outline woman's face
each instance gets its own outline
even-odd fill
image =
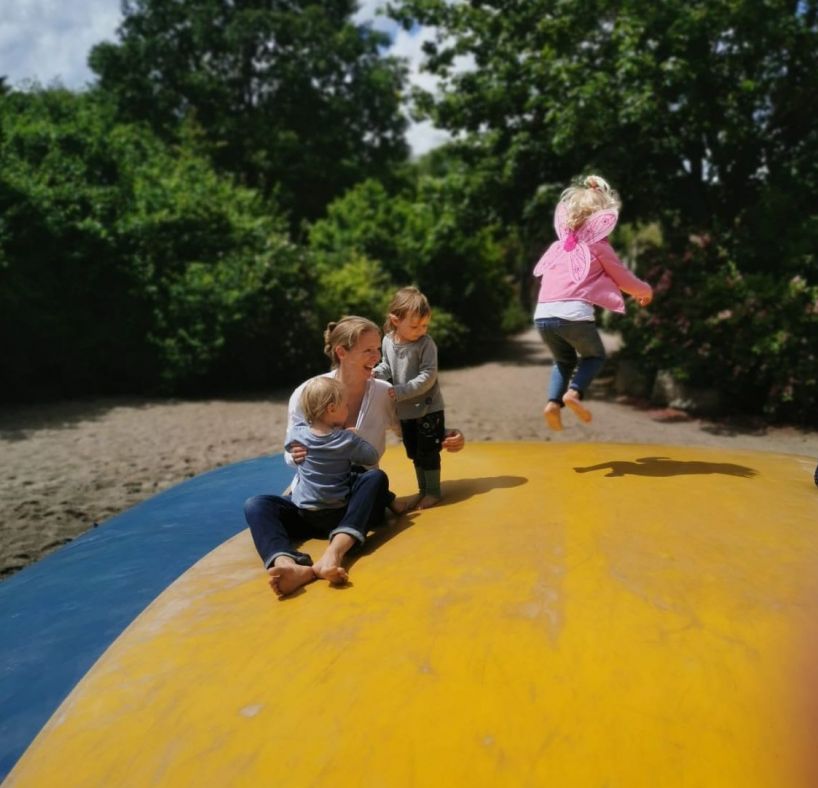
[[[359,372],[362,377],[370,377],[372,370],[379,362],[381,354],[380,350],[381,344],[379,333],[375,331],[365,331],[360,335],[357,344],[348,350],[340,346],[335,349],[341,367],[346,372]]]

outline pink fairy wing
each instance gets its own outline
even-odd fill
[[[582,282],[588,274],[591,258],[590,250],[587,244],[582,241],[578,241],[576,245],[571,251],[566,253],[569,259],[568,261],[572,278],[577,283]]]
[[[605,209],[593,213],[583,224],[577,232],[578,240],[587,244],[591,244],[603,239],[610,234],[616,225],[618,218],[618,212],[613,209]]]
[[[553,243],[535,266],[534,276],[542,276],[548,268],[561,264],[568,265],[573,280],[578,283],[584,280],[590,268],[591,256],[589,245],[607,236],[615,227],[618,217],[618,212],[614,210],[602,210],[591,215],[577,232],[570,239],[571,231],[567,225],[567,207],[561,200],[557,205],[554,216],[554,224],[559,240]]]
[[[568,255],[563,249],[563,245],[562,241],[556,241],[550,245],[535,267],[533,273],[534,276],[542,276],[547,268],[551,267],[557,264],[563,257]]]
[[[559,201],[555,210],[554,219],[554,226],[558,237],[561,241],[566,237],[569,231],[567,224],[567,207],[563,201]]]

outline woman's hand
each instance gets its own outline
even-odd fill
[[[301,444],[295,442],[290,445],[289,452],[294,462],[297,464],[303,463],[307,455],[307,448]]]
[[[451,429],[446,431],[446,436],[441,444],[443,448],[450,452],[456,452],[462,450],[465,444],[465,438],[461,431],[457,429]]]

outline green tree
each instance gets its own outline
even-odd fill
[[[326,218],[314,224],[310,232],[310,248],[316,261],[320,287],[331,271],[362,257],[375,262],[394,288],[413,282],[427,294],[435,311],[435,337],[448,361],[463,360],[482,343],[520,326],[520,313],[516,308],[503,248],[498,239],[500,227],[482,224],[482,216],[468,210],[469,173],[453,171],[444,176],[419,175],[406,181],[403,189],[391,194],[378,182],[368,181],[358,185],[330,206]]]
[[[302,218],[319,216],[327,203],[362,178],[380,176],[407,155],[400,101],[406,71],[398,61],[378,53],[386,41],[384,35],[349,21],[356,7],[353,0],[283,2],[279,0],[247,0],[237,3],[214,0],[123,0],[124,18],[117,43],[101,43],[92,50],[89,63],[99,77],[99,87],[114,98],[123,119],[148,122],[163,139],[174,140],[182,118],[193,120],[201,127],[212,158],[221,170],[236,174],[243,184],[259,189],[265,196],[277,194],[279,204],[291,212],[295,227]]]
[[[88,99],[60,90],[9,93],[0,99],[0,217],[3,266],[0,270],[0,332],[4,338],[4,363],[9,371],[1,395],[6,398],[89,392],[100,382],[102,391],[109,390],[106,380],[135,385],[151,366],[150,352],[142,340],[149,328],[150,304],[142,287],[140,273],[119,255],[112,229],[122,203],[106,133],[111,126],[111,115]]]
[[[651,309],[664,324],[662,329],[628,317],[633,345],[646,348],[645,362],[655,365],[669,362],[692,378],[715,380],[727,393],[748,392],[733,401],[752,409],[807,418],[803,403],[818,396],[814,375],[802,374],[814,358],[809,349],[818,317],[811,298],[818,281],[818,159],[818,119],[807,108],[818,91],[818,4],[812,0],[660,0],[539,0],[510,4],[496,0],[449,4],[446,0],[399,0],[392,11],[407,24],[436,25],[438,39],[427,47],[429,69],[442,80],[439,95],[416,94],[417,109],[457,135],[460,150],[483,168],[499,213],[530,263],[552,237],[551,216],[559,190],[578,174],[597,170],[610,179],[624,197],[623,221],[639,224],[659,221],[665,243],[660,251],[636,263],[665,285]],[[758,335],[736,324],[764,304]],[[699,293],[705,293],[709,316],[732,314],[715,325],[703,315]],[[706,255],[689,242],[691,235],[703,240]],[[742,288],[727,286],[738,273]],[[664,278],[659,259],[673,275]],[[796,374],[804,385],[791,384]]]
[[[111,108],[96,95],[36,89],[29,93],[12,93],[0,98],[0,328],[4,341],[4,399],[163,390],[167,392],[268,384],[280,381],[319,344],[310,305],[312,281],[304,265],[302,251],[288,240],[282,223],[254,193],[215,173],[207,158],[198,154],[192,138],[172,150],[146,129],[117,122]]]
[[[438,42],[427,46],[429,69],[443,80],[440,96],[418,95],[419,106],[445,128],[470,135],[489,156],[502,160],[505,193],[516,218],[543,185],[560,184],[590,168],[603,168],[626,197],[628,210],[641,219],[672,219],[685,227],[730,232],[749,219],[770,188],[780,193],[814,193],[818,176],[816,158],[809,153],[818,141],[818,122],[802,110],[818,92],[818,3],[775,0],[661,0],[592,1],[539,0],[511,5],[495,0],[451,4],[442,0],[402,0],[395,11],[408,25],[417,21],[439,27]],[[473,67],[458,71],[458,57],[469,57]]]

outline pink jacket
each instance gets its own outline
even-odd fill
[[[561,263],[546,270],[544,265],[545,253],[533,270],[533,276],[543,276],[538,298],[539,302],[574,300],[586,301],[615,312],[624,313],[625,309],[624,301],[620,290],[639,298],[649,296],[652,292],[652,287],[629,271],[615,253],[607,238],[589,245],[591,253],[591,263],[586,277],[578,283],[573,280],[568,264]]]

